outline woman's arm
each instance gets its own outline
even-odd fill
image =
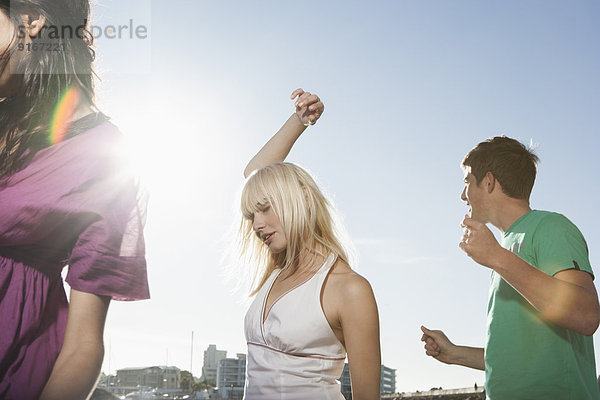
[[[295,103],[296,110],[276,133],[249,162],[244,171],[244,177],[248,177],[252,172],[271,164],[284,161],[296,141],[304,131],[307,126],[315,124],[322,114],[325,107],[317,95],[305,92],[301,89],[297,89],[290,96],[291,99],[298,97]]]
[[[69,309],[65,334],[62,347],[49,379],[41,395],[39,400],[81,400],[86,399],[96,384],[100,371],[104,354],[103,335],[105,321],[110,300],[109,297],[99,296],[71,289]]]
[[[353,400],[380,400],[381,364],[378,310],[372,289],[367,280],[356,274],[352,274],[343,286],[343,303],[340,313],[340,318],[350,371]]]

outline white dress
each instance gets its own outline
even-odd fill
[[[332,253],[327,258],[321,268],[308,280],[287,291],[274,301],[269,310],[265,310],[266,298],[281,269],[274,271],[257,294],[245,317],[245,333],[248,346],[245,393],[244,400],[305,400],[310,399],[321,400],[343,400],[338,379],[342,372],[346,355],[345,349],[332,330],[323,312],[320,299],[323,283],[336,258]]]

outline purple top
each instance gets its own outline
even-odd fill
[[[141,200],[135,179],[123,155],[123,136],[113,124],[105,122],[86,132],[39,151],[23,169],[0,181],[0,399],[37,399],[49,377],[62,345],[68,310],[61,274],[63,267],[69,266],[66,280],[73,289],[121,300],[136,300],[149,298],[144,252],[143,229],[146,205]]]

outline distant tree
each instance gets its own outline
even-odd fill
[[[180,389],[187,390],[191,389],[190,388],[190,382],[189,378],[185,377],[182,377],[180,383]]]
[[[180,389],[186,390],[190,390],[192,388],[193,380],[193,375],[188,371],[185,370],[180,372],[181,379],[180,382]]]
[[[206,382],[196,382],[198,383],[193,383],[192,388],[193,390],[198,391],[206,389],[211,390],[209,389],[214,389],[214,386],[213,386]]]

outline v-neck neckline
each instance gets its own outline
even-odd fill
[[[279,269],[275,277],[271,282],[264,298],[263,303],[261,309],[261,327],[264,325],[271,311],[276,304],[284,297],[288,294],[296,289],[312,280],[316,276],[320,273],[327,264],[331,263],[330,259],[333,257],[333,253],[330,253],[325,259],[323,263],[315,273],[305,280],[294,286],[283,293],[276,298],[270,306],[268,310],[266,310],[267,301],[275,282],[282,271],[282,269]]]

